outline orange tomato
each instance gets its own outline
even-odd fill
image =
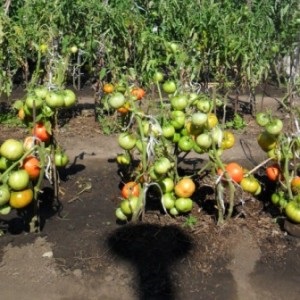
[[[134,87],[131,91],[131,95],[135,96],[138,99],[136,100],[141,100],[145,95],[146,93],[144,89],[137,87],[135,89]]]
[[[30,179],[33,180],[37,179],[39,177],[41,168],[39,158],[38,160],[35,156],[29,155],[31,156],[26,157],[23,162],[22,168],[26,170],[26,171],[29,175]]]
[[[32,202],[33,198],[33,193],[32,189],[28,188],[20,191],[12,191],[10,197],[9,203],[11,207],[18,209],[23,208],[30,204]]]
[[[138,183],[134,181],[130,181],[130,182],[125,183],[123,187],[122,186],[121,194],[123,198],[127,199],[132,196],[134,196],[138,197],[140,193],[140,187]]]
[[[187,177],[185,177],[183,178],[177,182],[174,188],[174,191],[177,197],[182,198],[187,198],[191,197],[194,192],[195,192],[196,186],[192,179]]]
[[[299,194],[300,190],[300,177],[298,176],[294,177],[291,181],[291,188],[293,193],[298,194]]]
[[[112,93],[114,90],[115,89],[113,84],[111,83],[105,83],[103,86],[103,92],[106,93]]]
[[[25,118],[25,112],[23,108],[20,108],[18,112],[18,117],[20,120],[24,120]]]
[[[271,181],[275,181],[279,180],[280,176],[281,176],[281,172],[280,168],[278,164],[274,164],[272,165],[267,167],[266,170],[266,174],[269,180]]]
[[[126,102],[123,106],[117,109],[118,112],[124,115],[126,115],[130,110],[130,106],[129,102]]]

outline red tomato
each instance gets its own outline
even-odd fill
[[[33,129],[33,135],[35,135],[39,140],[43,142],[47,142],[49,141],[51,136],[49,132],[47,131],[46,127],[43,122],[40,122],[36,123]]]
[[[278,164],[274,164],[272,165],[267,167],[266,170],[266,174],[269,180],[272,181],[277,181],[280,177],[281,173],[280,168]]]
[[[241,182],[243,178],[244,172],[243,168],[237,163],[233,162],[230,163],[225,166],[225,170],[228,174],[231,179],[236,182],[239,183]],[[217,173],[220,175],[223,175],[223,173],[221,169],[218,169]]]

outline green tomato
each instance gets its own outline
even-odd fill
[[[185,113],[182,111],[172,111],[171,114],[171,120],[170,122],[176,130],[183,128],[183,127],[185,124],[186,116],[185,118]]]
[[[120,92],[115,92],[109,96],[108,103],[112,108],[116,109],[120,108],[124,105],[126,101],[124,95]]]
[[[192,137],[187,135],[188,136],[182,136],[178,142],[178,146],[181,151],[187,152],[193,149],[194,143],[194,141]]]
[[[248,192],[252,194],[256,193],[259,188],[260,185],[256,178],[255,178],[252,176],[247,176],[249,177],[245,177],[241,180],[240,184],[242,188],[245,192]]]
[[[166,93],[171,94],[175,92],[177,88],[176,85],[177,84],[173,81],[169,80],[165,82],[164,82],[162,86],[163,91]]]
[[[10,187],[12,189],[16,191],[24,190],[29,184],[30,180],[29,175],[25,170],[21,169],[20,170],[12,171],[9,175],[8,180],[8,184]]]
[[[116,159],[118,163],[118,164],[123,165],[129,165],[131,162],[131,158],[129,154],[118,154],[116,158]]]
[[[3,205],[8,203],[10,199],[10,192],[9,187],[5,184],[4,184],[0,186],[0,206],[4,206]]]
[[[212,101],[208,99],[201,99],[197,101],[197,108],[200,112],[207,113],[211,110],[212,105]]]
[[[64,106],[68,108],[74,106],[76,102],[76,97],[75,93],[71,90],[69,89],[65,89],[62,93],[64,102]]]
[[[164,195],[163,193],[161,200],[165,208],[168,210],[172,209],[175,205],[175,199],[176,199],[174,195],[171,193],[165,193]]]
[[[11,211],[11,206],[8,204],[6,204],[0,207],[0,214],[3,215],[8,215]]]
[[[43,102],[42,98],[40,98],[34,95],[34,94],[30,94],[26,96],[25,103],[28,108],[32,110],[35,106],[35,109],[38,109],[42,107],[43,103]]]
[[[193,201],[189,198],[179,198],[175,200],[175,207],[178,211],[178,212],[182,213],[186,213],[191,211],[193,206]]]
[[[0,151],[1,156],[9,160],[10,160],[14,161],[19,159],[24,153],[23,145],[20,141],[13,139],[6,139],[1,146]]]
[[[124,132],[120,134],[118,138],[118,142],[119,146],[125,150],[130,150],[134,148],[136,144],[136,137],[132,134],[128,132]]]
[[[51,91],[53,92],[48,92],[45,99],[47,105],[51,108],[60,108],[64,106],[64,101],[63,94],[61,92],[55,91]]]
[[[165,157],[160,157],[154,164],[154,169],[155,173],[159,174],[160,175],[165,174],[171,169],[172,165],[169,159]]]
[[[171,106],[173,110],[177,111],[181,111],[185,109],[187,107],[188,103],[188,98],[186,94],[178,94],[180,95],[173,96],[170,100]]]
[[[193,125],[196,126],[201,126],[205,125],[208,119],[208,117],[206,113],[201,112],[197,112],[192,114],[192,118],[191,120]]]
[[[153,81],[156,82],[162,82],[164,78],[164,74],[162,72],[156,71],[153,76]]]
[[[200,148],[207,149],[211,147],[213,141],[211,136],[207,133],[203,133],[199,135],[196,138],[196,142]]]
[[[275,119],[269,121],[269,122],[265,127],[266,131],[270,134],[273,135],[277,135],[282,131],[283,127],[283,123],[279,118],[275,118]]]
[[[173,191],[174,187],[174,182],[172,178],[168,177],[167,177],[163,179],[159,182],[159,184],[164,194],[165,193],[169,193]]]
[[[169,139],[172,139],[175,133],[175,129],[173,125],[169,123],[162,126],[162,134],[165,138]]]
[[[33,91],[34,93],[38,98],[45,99],[48,93],[48,90],[46,86],[40,86],[36,87]]]
[[[269,115],[263,112],[261,112],[256,114],[256,122],[259,126],[263,127],[267,125],[270,121],[270,119]]]
[[[126,214],[125,215],[120,207],[118,207],[115,212],[115,216],[116,216],[118,220],[125,221],[127,221],[128,218]],[[124,199],[123,201],[125,201]]]
[[[69,158],[67,154],[64,151],[58,150],[56,152],[55,150],[54,158],[54,162],[56,167],[64,167],[68,164],[69,160]]]
[[[292,200],[293,201],[288,202],[285,207],[285,213],[289,220],[290,220],[295,223],[300,223],[300,203],[296,201]]]

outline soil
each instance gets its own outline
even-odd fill
[[[265,191],[257,200],[249,196],[243,206],[237,198],[236,212],[233,218],[221,226],[217,226],[212,191],[205,181],[199,181],[200,191],[196,196],[192,214],[198,220],[195,224],[185,216],[173,218],[152,207],[147,210],[142,221],[136,223],[120,224],[116,221],[114,213],[120,194],[119,186],[120,178],[115,160],[116,154],[120,152],[114,135],[106,136],[93,115],[86,112],[74,115],[63,123],[57,132],[57,138],[72,160],[66,169],[60,172],[60,198],[61,206],[58,211],[53,208],[53,186],[46,181],[41,196],[40,214],[42,229],[40,233],[29,233],[24,224],[24,219],[15,212],[3,218],[3,235],[0,239],[0,298],[8,300],[20,299],[71,300],[81,299],[122,300],[134,300],[233,299],[253,300],[258,299],[299,299],[300,289],[300,239],[289,234],[284,230],[283,221],[278,211],[269,205],[270,186],[265,186]],[[247,131],[237,132],[237,145],[225,155],[225,159],[236,159],[251,167],[264,155],[257,148],[254,137],[258,129],[250,116],[246,116],[248,124]],[[0,142],[9,137],[25,137],[26,129],[8,127],[1,125]],[[188,157],[185,163],[195,167],[206,159],[201,157]],[[90,189],[83,191],[87,185],[91,185]]]

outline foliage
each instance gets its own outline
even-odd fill
[[[96,80],[105,79],[115,81],[123,74],[127,74],[131,80],[150,84],[153,72],[158,69],[164,70],[170,78],[179,78],[182,85],[192,82],[196,87],[200,82],[206,89],[208,83],[212,81],[218,82],[220,89],[252,87],[269,78],[270,72],[274,70],[278,73],[276,62],[286,55],[293,53],[299,30],[299,13],[297,0],[284,0],[252,1],[251,2],[230,0],[224,1],[211,0],[199,1],[177,0],[163,1],[100,1],[34,0],[30,1],[12,1],[0,14],[0,92],[10,94],[13,82],[22,81],[28,84],[37,64],[41,64],[41,71],[35,75],[40,82],[48,80],[56,60],[64,61],[68,55],[68,66],[64,72],[64,76],[79,88],[86,77]],[[78,52],[70,53],[70,48],[76,44]]]

